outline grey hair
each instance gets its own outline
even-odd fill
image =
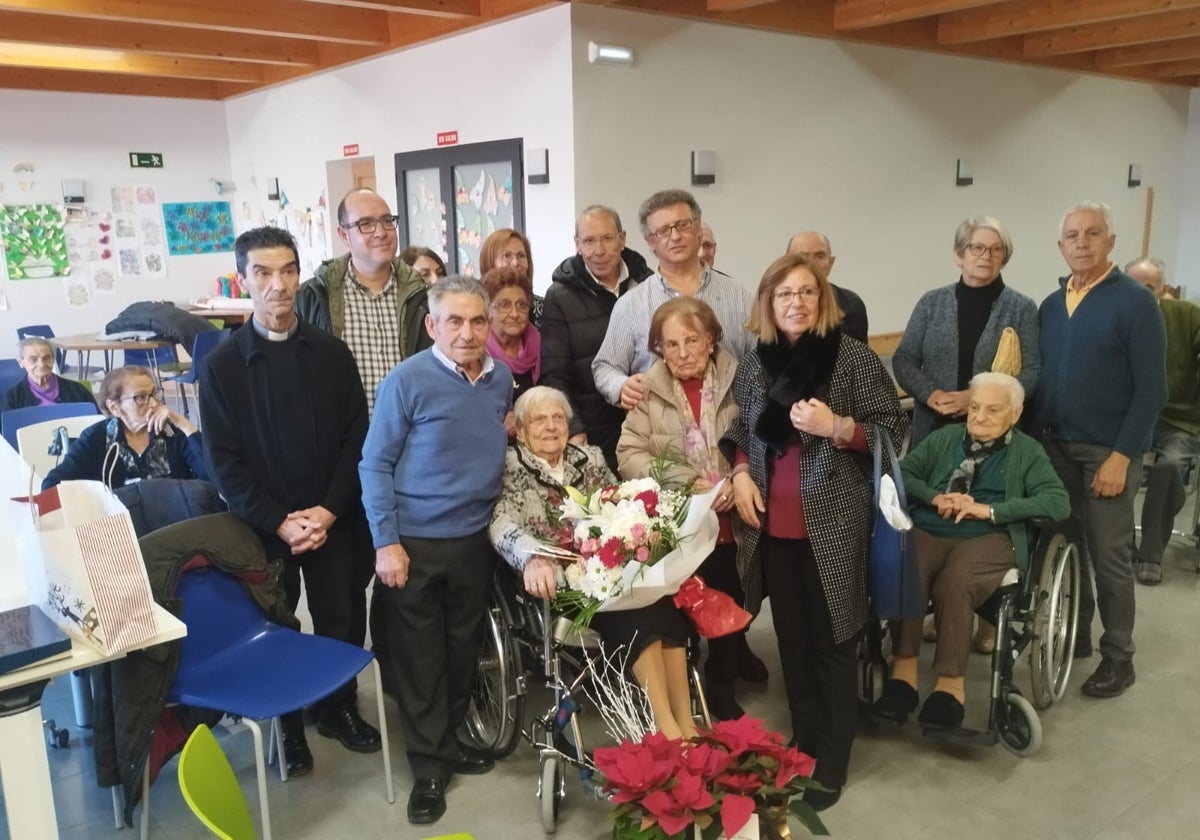
[[[1011,404],[1014,410],[1019,410],[1024,406],[1025,391],[1020,382],[1014,377],[1005,373],[988,371],[979,373],[972,377],[968,386],[968,392],[973,393],[977,388],[985,386],[994,386],[1006,388],[1009,392]]]
[[[55,348],[46,338],[34,336],[26,336],[18,341],[16,355],[18,359],[22,357],[25,350],[31,347],[38,346],[43,346],[49,349],[52,354],[55,354]]]
[[[1005,266],[1012,257],[1014,249],[1011,236],[1005,226],[998,220],[992,217],[984,216],[980,217],[970,217],[964,220],[957,228],[954,240],[954,252],[961,257],[964,253],[974,232],[979,229],[988,229],[997,234],[1005,251],[1003,262]]]
[[[792,250],[793,244],[797,238],[806,234],[814,234],[820,237],[824,242],[826,248],[832,257],[832,247],[828,236],[819,231],[811,230],[805,230],[795,233],[789,238],[783,254],[789,255],[793,253]]]
[[[563,411],[568,421],[572,420],[573,412],[569,400],[565,394],[557,389],[547,386],[535,386],[526,390],[516,401],[513,408],[514,418],[517,424],[522,427],[526,426],[528,416],[536,406],[548,402],[552,402],[558,405]]]
[[[1160,283],[1166,283],[1166,266],[1165,262],[1159,259],[1146,256],[1132,260],[1123,267],[1126,274],[1133,268],[1140,265],[1150,266],[1157,271]]]
[[[599,204],[593,204],[584,208],[577,218],[575,226],[575,236],[579,236],[579,228],[580,222],[584,217],[592,215],[609,215],[615,223],[618,233],[623,231],[622,223],[619,215],[616,210],[608,206]]]
[[[473,278],[462,275],[452,275],[439,281],[428,288],[428,300],[429,310],[435,322],[440,320],[440,309],[442,298],[447,295],[457,293],[474,294],[480,298],[486,311],[490,301],[487,291],[479,281]]]
[[[1101,216],[1109,233],[1113,232],[1114,223],[1111,208],[1107,203],[1092,201],[1081,201],[1067,208],[1064,212],[1060,221],[1057,236],[1061,239],[1068,217],[1077,212],[1094,212]]]
[[[694,218],[699,222],[702,218],[701,208],[693,195],[689,192],[679,189],[670,189],[657,192],[649,197],[641,204],[638,215],[640,228],[643,236],[648,237],[650,233],[647,224],[648,217],[658,211],[679,204],[687,204]]]

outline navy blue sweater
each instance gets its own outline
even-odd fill
[[[1039,309],[1042,368],[1035,406],[1033,429],[1054,439],[1107,446],[1133,460],[1148,449],[1155,422],[1167,398],[1165,362],[1166,344],[1164,322],[1158,305],[1151,292],[1116,268],[1081,300],[1072,317],[1068,317],[1065,303],[1067,278],[1060,278],[1060,288],[1045,299]]]
[[[403,537],[448,538],[468,536],[487,527],[501,490],[507,443],[504,421],[512,400],[513,380],[509,369],[500,363],[473,385],[441,362],[430,348],[415,354],[395,367],[380,384],[359,468],[363,498],[376,548],[399,543]]]

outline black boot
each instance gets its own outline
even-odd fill
[[[281,716],[282,742],[282,757],[285,762],[289,777],[307,775],[313,771],[313,758],[306,741],[302,711],[296,711]]]

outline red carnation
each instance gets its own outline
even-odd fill
[[[622,563],[622,555],[623,547],[620,539],[613,537],[602,544],[597,554],[600,561],[605,568],[610,569],[619,567]]]
[[[657,515],[658,494],[652,490],[645,490],[635,496],[633,500],[641,502],[646,512],[647,516],[653,517]]]

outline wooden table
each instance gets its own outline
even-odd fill
[[[90,359],[90,351],[103,351],[105,361],[104,368],[106,372],[112,369],[112,352],[118,350],[140,350],[151,351],[167,347],[173,347],[175,342],[171,340],[152,339],[148,340],[100,340],[95,333],[67,336],[59,336],[47,339],[52,345],[65,351],[75,351],[77,355],[77,365],[80,370],[85,370]],[[156,383],[161,383],[155,354],[150,353],[151,365]]]

